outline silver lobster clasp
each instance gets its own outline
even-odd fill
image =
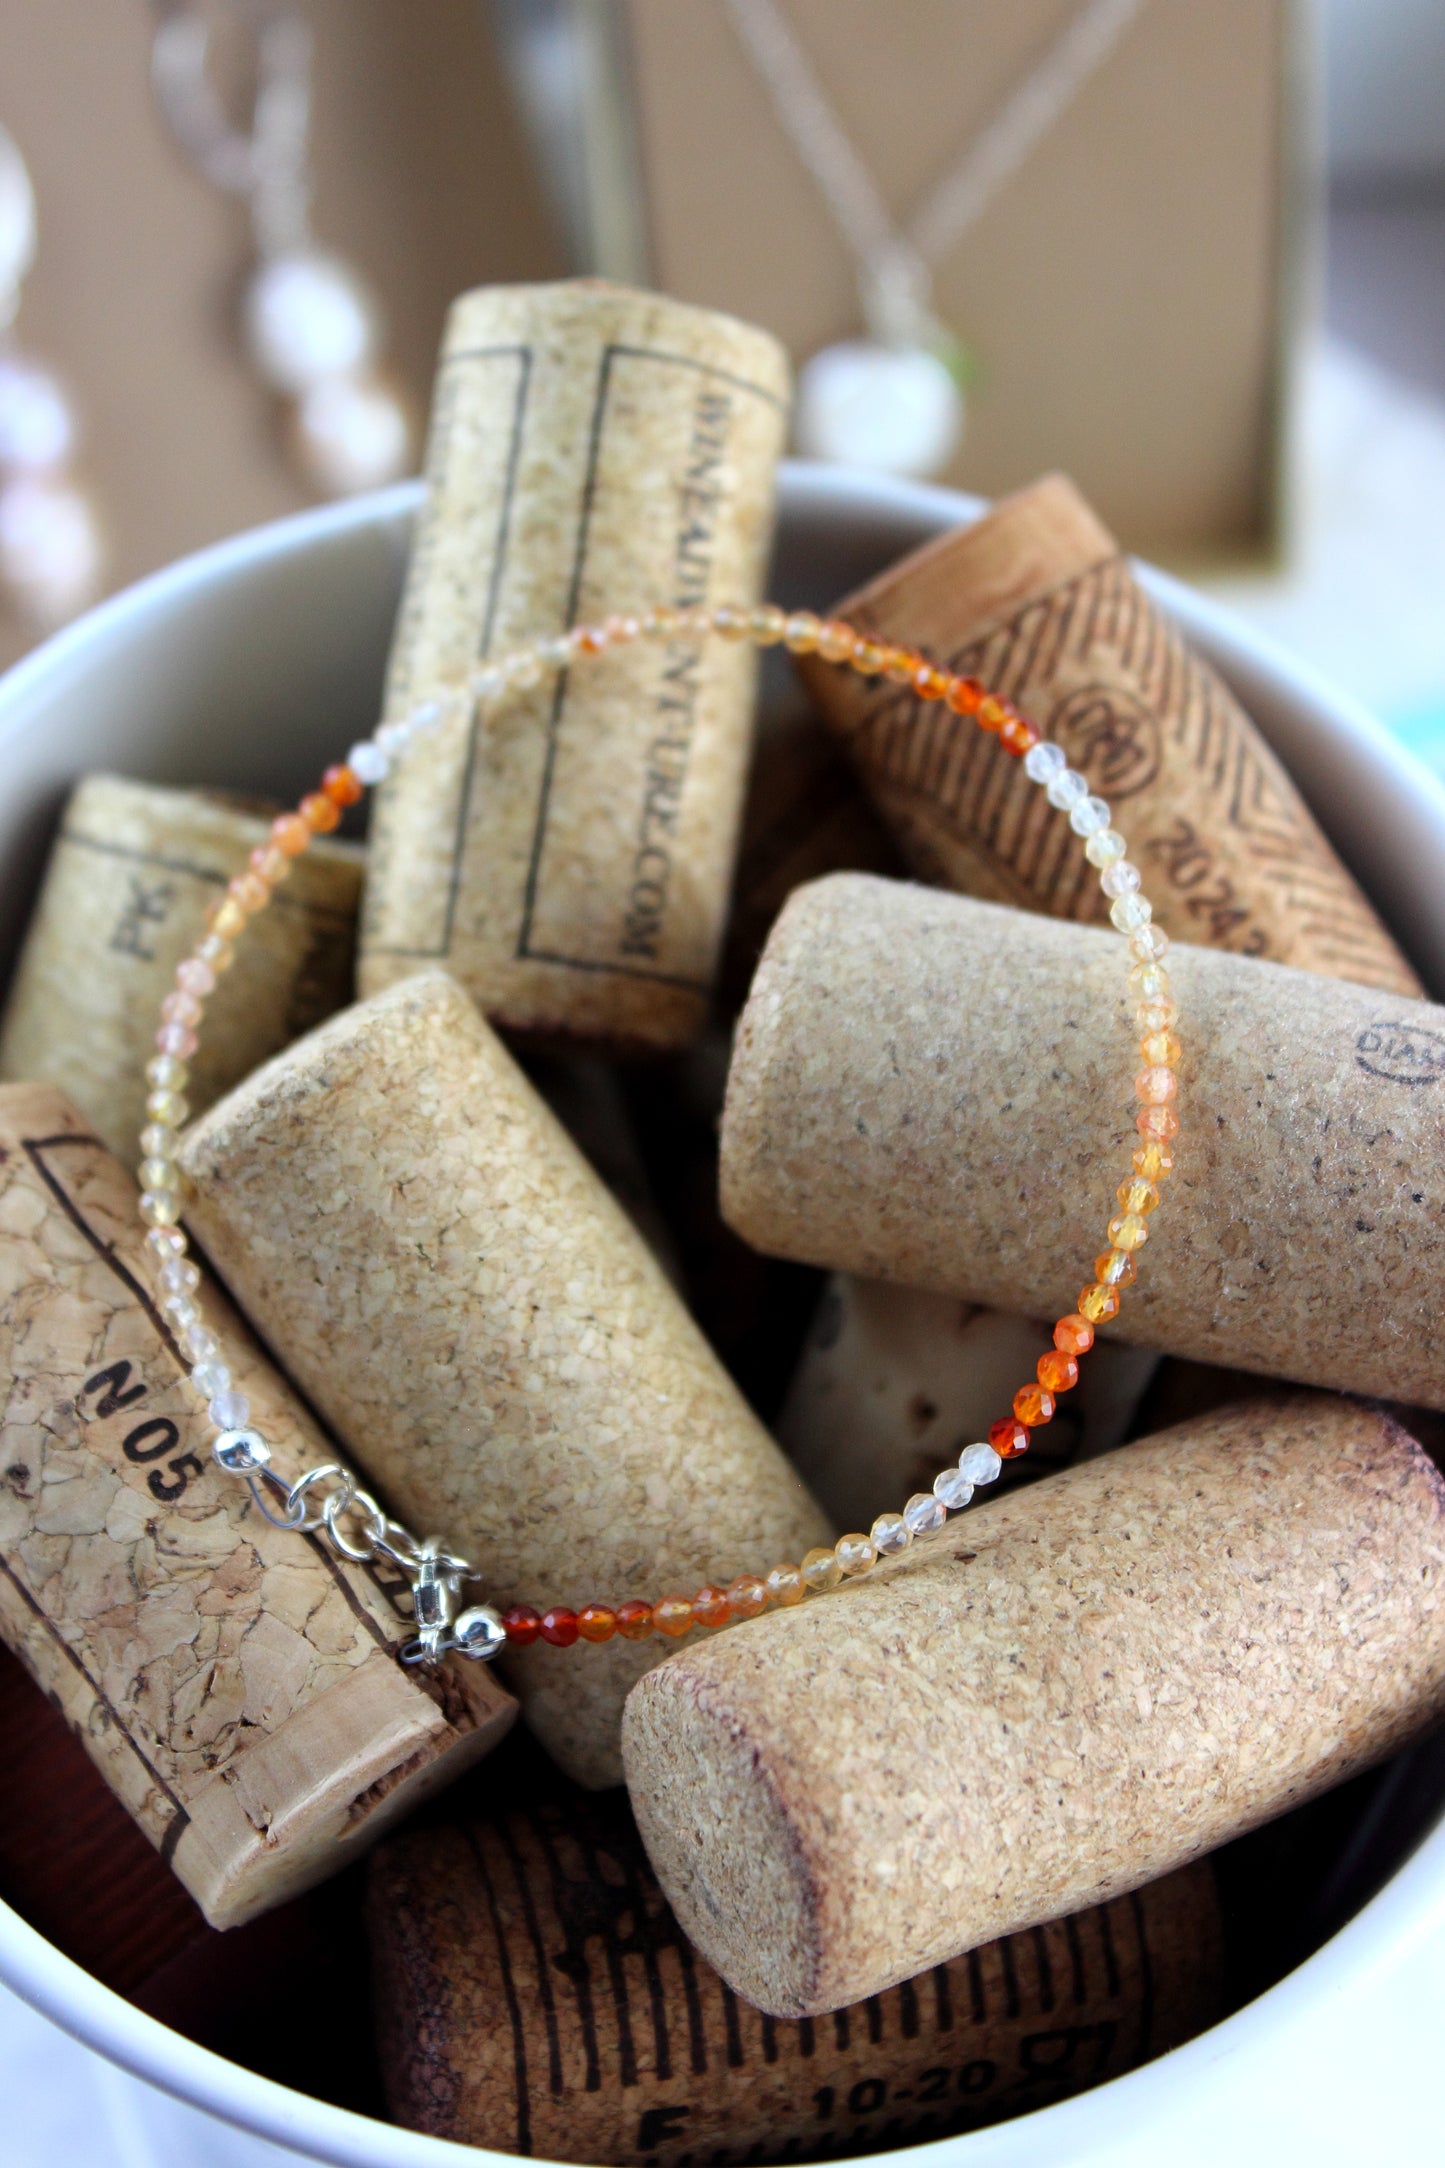
[[[458,1616],[456,1605],[464,1582],[473,1576],[466,1562],[448,1554],[434,1537],[418,1546],[414,1560],[409,1563],[417,1635],[400,1650],[403,1663],[433,1667],[447,1654],[455,1653],[479,1660],[491,1660],[505,1643],[505,1631],[499,1614],[489,1605],[474,1606]]]

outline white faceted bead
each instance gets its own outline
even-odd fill
[[[367,366],[374,356],[378,332],[375,305],[361,281],[341,259],[316,251],[301,251],[276,257],[262,264],[251,281],[244,304],[245,335],[252,360],[267,382],[281,393],[298,396],[329,379],[350,375]]]
[[[1086,778],[1078,772],[1066,768],[1051,779],[1047,786],[1046,793],[1049,803],[1057,809],[1071,812],[1074,806],[1083,802],[1089,795],[1089,786]]]
[[[187,1259],[173,1257],[163,1265],[160,1276],[161,1284],[171,1293],[184,1296],[195,1290],[200,1284],[200,1272],[194,1263]]]
[[[184,1336],[187,1352],[193,1362],[207,1360],[219,1354],[219,1342],[215,1334],[201,1323],[197,1322],[186,1328]]]
[[[996,1480],[1002,1465],[1001,1457],[988,1442],[975,1442],[965,1447],[959,1457],[959,1471],[977,1487]]]
[[[61,385],[47,370],[16,355],[0,358],[0,465],[17,472],[39,475],[67,463],[75,448],[76,431],[72,411]]]
[[[208,1416],[218,1430],[239,1430],[248,1427],[250,1415],[250,1405],[246,1394],[234,1388],[229,1388],[214,1396],[208,1403]]]
[[[413,734],[409,719],[404,718],[387,722],[378,727],[374,735],[374,741],[378,749],[389,761],[393,761],[407,749],[411,742]]]
[[[1142,883],[1138,868],[1126,859],[1115,862],[1102,872],[1100,883],[1103,893],[1111,899],[1136,892]]]
[[[957,1511],[967,1506],[973,1496],[974,1484],[958,1467],[944,1468],[935,1478],[933,1485],[934,1493],[948,1510]]]
[[[102,562],[101,537],[90,503],[81,491],[60,480],[35,477],[17,479],[0,491],[0,582],[10,589],[24,610],[44,627],[57,627],[82,610],[97,592]]]
[[[1126,840],[1117,830],[1107,828],[1089,836],[1085,846],[1085,855],[1092,865],[1100,869],[1106,868],[1125,855],[1127,848]]]
[[[1111,820],[1111,811],[1106,802],[1096,797],[1087,797],[1072,807],[1070,814],[1070,824],[1075,833],[1082,837],[1089,837],[1107,828]]]
[[[1033,782],[1040,784],[1046,784],[1066,769],[1067,761],[1063,748],[1049,741],[1042,741],[1030,749],[1024,758],[1024,771]]]
[[[299,401],[293,432],[297,457],[316,490],[329,497],[345,497],[384,486],[407,473],[411,459],[411,426],[405,407],[395,392],[375,377],[337,376],[313,386]]]
[[[1151,922],[1153,908],[1146,897],[1131,893],[1118,898],[1111,904],[1110,915],[1112,923],[1118,930],[1132,934]]]
[[[1158,925],[1148,924],[1141,927],[1132,934],[1129,941],[1129,950],[1137,961],[1145,963],[1158,962],[1168,951],[1170,944],[1167,934]]]
[[[871,1538],[879,1554],[883,1556],[894,1555],[906,1549],[913,1537],[902,1515],[890,1512],[880,1515],[872,1524]]]
[[[908,1500],[904,1509],[904,1520],[912,1536],[921,1536],[942,1527],[946,1519],[946,1511],[940,1499],[932,1494],[916,1493]]]
[[[363,741],[352,746],[347,755],[346,763],[361,782],[369,786],[381,782],[389,773],[391,764],[388,758],[373,741]]]
[[[202,1313],[188,1292],[178,1292],[165,1295],[161,1305],[177,1334],[188,1336],[193,1328],[202,1329]]]
[[[901,475],[930,476],[944,468],[961,438],[965,411],[963,396],[947,364],[925,347],[892,347],[869,341],[846,341],[823,349],[806,361],[798,377],[795,428],[797,448],[804,457]]]
[[[209,1357],[193,1364],[190,1374],[193,1384],[208,1400],[229,1390],[232,1382],[232,1375],[228,1366],[217,1357]]]
[[[440,700],[432,699],[420,703],[409,711],[405,719],[408,730],[414,735],[426,734],[438,727],[448,711],[446,705]]]

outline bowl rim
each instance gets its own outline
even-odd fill
[[[1017,2168],[1020,2163],[1118,2159],[1121,2136],[1186,2148],[1217,2145],[1211,2111],[1232,2068],[1245,2084],[1278,2083],[1291,2047],[1305,2027],[1340,2038],[1339,2069],[1370,2005],[1385,1999],[1387,1983],[1430,1943],[1445,1951],[1445,1823],[1443,1819],[1418,1844],[1374,1897],[1310,1957],[1254,2000],[1184,2045],[1090,2091],[1000,2124],[893,2150],[967,2168]],[[282,2147],[347,2168],[502,2168],[516,2156],[413,2132],[296,2091],[194,2043],[107,1988],[0,1901],[0,1981],[79,2041],[168,2095]],[[1434,777],[1362,707],[1223,607],[1152,566],[1137,567],[1145,585],[1247,698],[1251,688],[1290,713],[1330,770],[1379,807],[1392,827],[1413,816],[1420,846],[1445,866],[1445,783]],[[0,679],[0,740],[26,725],[25,708],[38,693],[61,693],[84,678],[98,651],[258,567],[334,546],[348,537],[403,528],[422,498],[415,482],[252,528],[178,560],[106,601],[27,656]],[[924,535],[978,517],[984,502],[951,490],[790,460],[781,470],[780,509],[790,519],[863,521],[907,549]],[[1427,894],[1416,931],[1445,980],[1445,885]]]

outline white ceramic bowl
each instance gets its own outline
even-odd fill
[[[99,765],[140,777],[294,795],[373,718],[417,491],[410,486],[246,534],[157,575],[79,621],[0,682],[0,961],[14,948],[64,791],[77,773]],[[993,2129],[912,2149],[910,2157],[974,2168],[1131,2168],[1217,2168],[1220,2160],[1333,2168],[1381,2159],[1409,2165],[1445,2158],[1438,2078],[1438,2013],[1445,2004],[1445,1824],[1432,1832],[1353,1921],[1274,1989],[1189,2045],[1089,2094]],[[1289,764],[1315,812],[1437,994],[1445,992],[1445,792],[1364,713],[1218,608],[1152,571],[1147,582],[1231,683]],[[510,2159],[403,2132],[271,2083],[186,2041],[100,1985],[0,1905],[0,1978],[74,2034],[138,2075],[219,2118],[319,2160],[352,2168],[473,2168]],[[776,592],[785,600],[823,605],[910,546],[977,513],[977,504],[949,492],[796,465],[785,472]]]

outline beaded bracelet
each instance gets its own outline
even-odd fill
[[[728,605],[611,616],[488,663],[357,744],[293,813],[283,814],[208,917],[206,935],[178,967],[147,1073],[151,1089],[143,1135],[140,1209],[159,1265],[159,1298],[218,1433],[212,1451],[221,1470],[246,1480],[266,1517],[283,1528],[325,1533],[341,1556],[363,1563],[385,1556],[407,1572],[418,1635],[400,1651],[405,1661],[432,1664],[451,1651],[486,1660],[505,1647],[682,1635],[696,1625],[713,1628],[830,1590],[938,1529],[1029,1445],[1031,1431],[1052,1420],[1059,1396],[1074,1388],[1097,1326],[1116,1317],[1174,1158],[1178,1013],[1162,961],[1168,948],[1107,805],[1007,700],[903,647],[878,643],[843,622],[800,612]],[[1101,881],[1114,926],[1127,936],[1143,1067],[1135,1081],[1139,1143],[1091,1279],[1004,1417],[898,1511],[791,1562],[684,1595],[570,1606],[455,1609],[462,1584],[481,1578],[464,1558],[409,1534],[337,1463],[311,1469],[289,1486],[270,1468],[270,1453],[195,1301],[201,1275],[188,1256],[176,1135],[190,1113],[184,1095],[205,1001],[233,959],[233,944],[316,836],[331,831],[416,739],[537,685],[543,676],[640,640],[677,641],[711,637],[813,653],[867,677],[890,679],[977,722],[1068,817]]]

